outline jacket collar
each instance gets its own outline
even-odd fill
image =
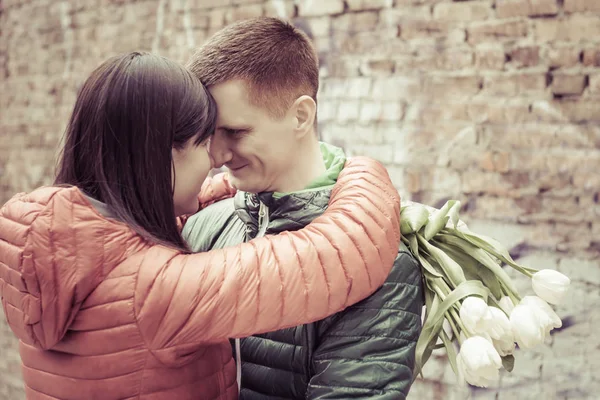
[[[266,233],[275,234],[287,230],[296,230],[302,228],[324,212],[328,205],[331,192],[331,187],[326,189],[286,194],[282,196],[275,197],[273,192],[254,193],[242,192],[237,193],[234,200],[235,211],[238,216],[246,225],[247,239],[255,237],[258,231],[259,211],[261,202],[267,207],[269,215],[269,226]]]

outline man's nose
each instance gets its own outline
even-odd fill
[[[215,133],[211,138],[208,144],[208,151],[214,163],[213,168],[221,168],[225,164],[231,161],[233,154],[228,145],[223,135],[219,133]]]

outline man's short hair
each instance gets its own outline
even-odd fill
[[[289,23],[273,17],[261,17],[237,22],[226,27],[217,32],[198,50],[188,63],[188,68],[208,87],[235,79],[241,79],[247,83],[251,103],[266,110],[274,117],[282,117],[296,99],[302,95],[308,95],[316,101],[319,83],[319,72],[318,59],[315,49],[307,35],[301,30]]]

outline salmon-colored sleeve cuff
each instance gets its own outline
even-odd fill
[[[211,177],[207,178],[203,184],[199,196],[198,194],[199,205],[199,209],[202,209],[216,202],[232,197],[236,194],[237,190],[233,187],[229,181],[229,173],[221,173]]]
[[[221,173],[212,177],[208,177],[204,182],[198,195],[198,208],[197,212],[211,205],[212,204],[225,199],[233,197],[238,191],[230,184],[227,173]],[[176,222],[180,233],[188,219],[193,213],[176,217]]]

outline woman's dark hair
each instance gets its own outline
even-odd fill
[[[216,122],[216,105],[210,94],[197,78],[180,65],[163,57],[147,53],[134,52],[109,59],[94,71],[84,84],[78,95],[71,118],[65,132],[65,141],[58,167],[55,185],[74,185],[91,197],[105,203],[118,218],[131,225],[137,232],[148,240],[183,250],[187,247],[178,230],[173,200],[174,177],[172,149],[182,149],[191,139],[195,145],[201,145],[213,133]]]

